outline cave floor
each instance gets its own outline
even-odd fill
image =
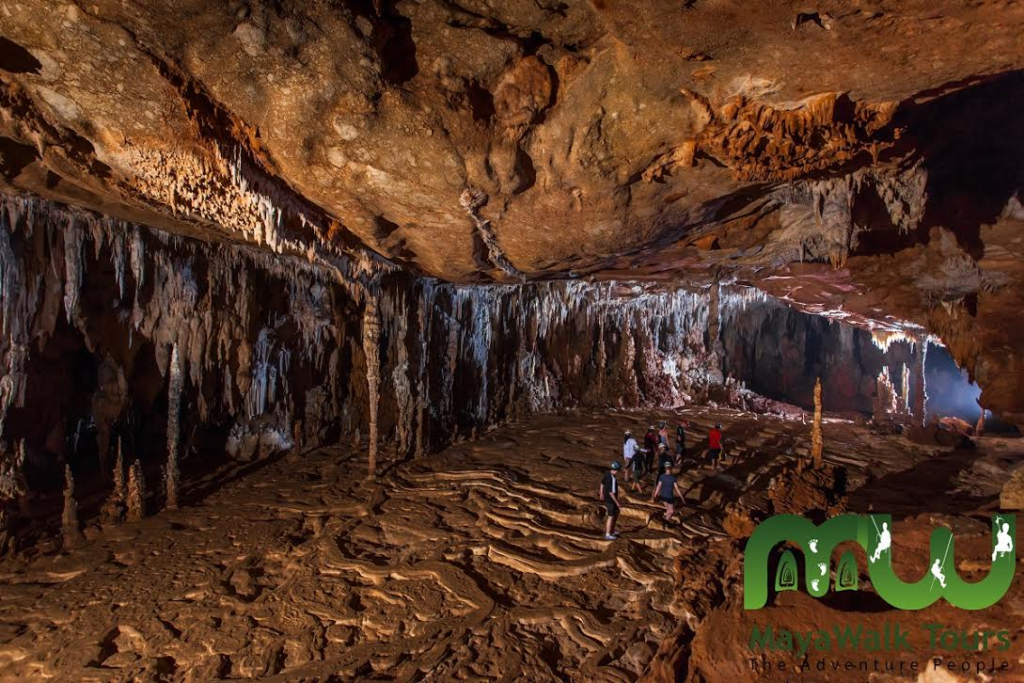
[[[692,424],[690,443],[701,442],[713,421],[724,423],[730,462],[722,473],[694,466],[681,479],[689,493],[680,523],[669,527],[654,519],[661,511],[644,497],[626,495],[618,541],[605,542],[595,489],[608,462],[619,453],[623,428],[642,434],[647,422],[679,413],[603,413],[543,417],[493,430],[476,441],[457,444],[434,456],[387,467],[374,484],[365,482],[364,454],[340,447],[287,456],[216,488],[196,481],[190,491],[211,491],[195,503],[133,523],[94,531],[85,547],[67,553],[0,563],[0,679],[39,677],[78,681],[193,680],[258,677],[264,680],[422,679],[635,680],[646,668],[659,645],[685,615],[674,589],[673,560],[681,548],[723,537],[724,503],[740,498],[757,508],[775,467],[807,453],[809,424],[703,407],[682,413]],[[825,426],[827,458],[849,466],[854,506],[905,505],[910,494],[924,507],[990,504],[1000,468],[991,464],[1017,447],[994,440],[974,458],[947,462],[929,449],[837,420]],[[922,494],[920,469],[932,462],[948,485]]]

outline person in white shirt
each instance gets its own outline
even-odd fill
[[[624,435],[623,456],[625,463],[625,467],[627,474],[627,479],[632,479],[632,473],[633,469],[631,466],[632,460],[639,450],[638,442],[632,434],[630,430],[626,430]]]

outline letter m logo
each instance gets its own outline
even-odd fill
[[[869,521],[860,515],[846,514],[830,519],[819,526],[799,515],[778,515],[771,517],[760,524],[746,544],[744,564],[744,609],[755,610],[766,606],[768,595],[768,560],[772,549],[780,543],[790,541],[801,546],[804,552],[806,589],[811,596],[819,598],[827,592],[829,584],[829,567],[833,548],[845,541],[859,542],[864,548],[868,548]],[[826,565],[826,570],[823,574],[819,569],[820,564]]]

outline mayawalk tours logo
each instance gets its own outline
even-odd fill
[[[951,606],[966,610],[980,610],[992,606],[1006,594],[1014,577],[1016,563],[1014,515],[996,515],[991,521],[991,568],[983,579],[969,584],[960,577],[954,559],[954,536],[950,528],[938,527],[932,530],[928,568],[920,580],[908,582],[899,578],[892,568],[892,516],[881,514],[843,514],[818,525],[799,515],[776,515],[759,524],[746,546],[744,565],[744,609],[759,610],[768,603],[770,559],[776,547],[787,542],[798,544],[803,551],[803,573],[806,592],[814,598],[823,598],[832,586],[835,592],[858,591],[860,571],[854,550],[845,549],[832,572],[832,557],[838,546],[849,541],[860,545],[867,555],[867,575],[877,596],[898,610],[922,610],[943,597]],[[785,670],[785,661],[768,662],[767,652],[791,653],[802,661],[798,669],[880,671],[917,672],[919,662],[903,658],[857,662],[820,659],[810,663],[810,650],[898,653],[915,649],[911,630],[900,623],[884,623],[884,627],[847,624],[805,632],[791,631],[780,627],[753,625],[750,641],[751,651],[760,651],[762,659],[751,659],[751,667],[760,671],[767,668]],[[967,660],[986,651],[993,642],[992,650],[1005,651],[1010,645],[1008,630],[968,632],[947,625],[924,623],[928,633],[927,646],[941,656],[932,656],[933,667],[982,673],[1007,670],[1009,662]],[[774,578],[775,592],[799,590],[800,569],[794,551],[786,547],[778,558]],[[954,662],[950,657],[957,652],[966,659]]]
[[[935,528],[931,534],[929,571],[918,582],[906,583],[895,575],[891,562],[891,515],[843,514],[816,525],[804,517],[793,515],[776,515],[761,523],[747,543],[744,564],[744,608],[754,611],[765,606],[768,596],[768,576],[769,554],[778,544],[789,541],[799,544],[804,550],[806,591],[814,598],[823,597],[829,590],[831,559],[835,548],[843,542],[852,541],[861,545],[868,555],[868,574],[874,589],[880,597],[892,606],[902,610],[918,610],[929,606],[942,597],[956,607],[969,610],[984,609],[996,603],[1008,590],[1015,572],[1015,519],[1014,515],[996,516],[992,521],[992,567],[987,576],[976,584],[962,581],[951,561],[954,554],[953,531],[944,527]],[[858,590],[858,565],[853,550],[848,550],[840,557],[835,574],[835,591]],[[798,566],[793,552],[788,549],[782,553],[775,575],[775,591],[798,590]]]

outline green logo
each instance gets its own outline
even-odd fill
[[[807,592],[816,599],[825,596],[831,582],[830,572],[833,550],[842,542],[853,541],[863,548],[868,558],[868,575],[877,594],[892,606],[904,610],[918,610],[929,606],[942,596],[954,607],[970,610],[984,609],[996,603],[1008,590],[1015,572],[1015,519],[1014,515],[996,516],[992,521],[992,566],[987,576],[977,583],[965,583],[955,568],[953,535],[950,529],[943,527],[934,529],[931,536],[929,569],[917,583],[906,583],[896,576],[891,564],[891,515],[843,514],[818,525],[799,515],[776,515],[760,523],[746,545],[744,565],[744,608],[754,611],[765,606],[768,596],[768,566],[770,552],[780,543],[788,541],[801,545],[804,555],[804,579]],[[786,549],[779,559],[775,577],[775,591],[798,590],[799,565],[792,550]],[[859,571],[854,553],[849,549],[841,556],[835,571],[834,590],[857,590]]]

